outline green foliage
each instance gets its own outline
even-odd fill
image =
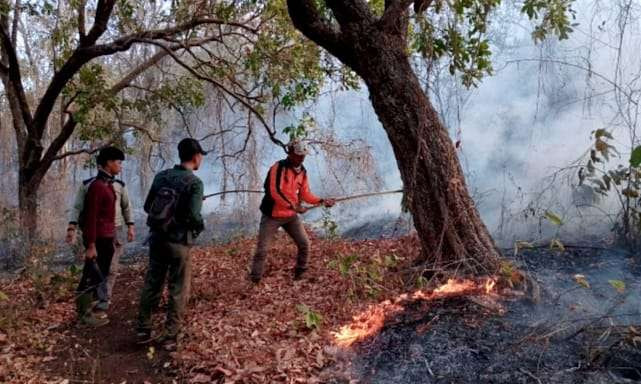
[[[377,297],[382,289],[384,276],[387,271],[397,266],[400,258],[395,254],[378,255],[368,260],[361,259],[358,254],[351,253],[346,255],[339,254],[337,258],[328,263],[328,267],[337,269],[341,276],[349,281],[350,285],[348,293],[352,297],[360,294],[364,294],[370,297]]]
[[[635,147],[630,154],[628,167],[621,164],[614,166],[609,165],[613,157],[621,158],[621,154],[610,142],[614,137],[605,129],[599,129],[593,132],[594,144],[586,164],[578,171],[579,185],[588,184],[594,192],[604,196],[611,194],[615,195],[620,205],[620,213],[613,229],[624,243],[633,245],[641,240],[641,146]]]
[[[35,290],[36,298],[40,301],[46,302],[50,300],[56,301],[61,300],[65,300],[69,298],[70,294],[74,292],[77,283],[82,270],[76,266],[72,265],[64,271],[53,273],[46,270],[38,270],[33,272],[31,277]]]
[[[545,210],[544,217],[545,218],[553,224],[559,226],[561,226],[563,223],[562,219],[556,214],[550,211]]]
[[[517,270],[513,263],[507,260],[502,260],[500,263],[499,274],[506,280],[510,280],[512,276],[513,273]]]
[[[299,104],[312,100],[317,97],[326,79],[326,70],[320,48],[302,36],[293,26],[289,17],[285,0],[267,0],[261,13],[263,18],[270,21],[263,24],[259,31],[259,37],[245,57],[244,66],[266,89],[270,90],[273,98],[286,109],[290,109]]]
[[[521,11],[527,15],[531,20],[536,20],[539,22],[532,34],[535,41],[542,41],[548,34],[553,33],[561,39],[567,39],[573,30],[572,27],[577,25],[571,23],[570,18],[575,19],[575,13],[571,7],[573,0],[526,0],[523,4]]]
[[[426,287],[428,285],[429,281],[423,275],[419,275],[416,282],[416,288],[418,289],[422,289]]]
[[[4,301],[8,301],[9,299],[9,297],[4,292],[0,291],[0,302]]]
[[[318,330],[322,324],[323,319],[321,314],[315,311],[306,305],[304,304],[300,304],[295,307],[300,313],[305,327],[311,330]]]
[[[621,294],[624,293],[626,285],[625,284],[622,280],[608,280],[609,284],[619,293]]]
[[[454,0],[448,2],[434,1],[428,9],[416,15],[409,27],[408,40],[410,52],[416,52],[429,60],[439,60],[447,58],[449,63],[449,70],[452,75],[460,73],[462,83],[468,87],[476,85],[483,76],[492,74],[491,53],[487,33],[491,14],[500,4],[501,0]],[[525,0],[521,10],[532,20],[537,22],[533,34],[534,41],[540,41],[550,34],[554,34],[562,39],[566,39],[572,30],[569,18],[574,18],[574,13],[571,8],[572,0]]]
[[[641,146],[637,146],[632,152],[631,154],[630,161],[630,165],[635,168],[639,168],[641,165]]]
[[[347,277],[350,273],[352,267],[358,259],[358,255],[353,253],[348,255],[339,255],[338,259],[333,260],[329,262],[328,266],[331,268],[337,268],[342,277]]]
[[[294,125],[289,125],[283,128],[283,133],[287,135],[290,140],[299,139],[303,139],[316,128],[316,123],[313,117],[309,113],[304,113],[298,124]]]
[[[431,15],[420,14],[416,16],[416,21],[411,26],[409,33],[409,43],[410,51],[416,52],[429,60],[439,60],[447,57],[449,61],[449,70],[452,75],[460,73],[463,84],[468,87],[476,85],[483,76],[492,74],[491,53],[488,39],[485,35],[488,24],[490,11],[499,5],[500,0],[455,0],[446,6],[440,1],[433,7]],[[448,23],[443,26],[436,26],[433,20],[438,18],[442,14],[449,14]]]

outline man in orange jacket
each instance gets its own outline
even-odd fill
[[[267,248],[271,240],[277,232],[278,228],[282,227],[295,242],[298,248],[297,262],[294,272],[294,279],[298,281],[306,270],[309,250],[309,240],[298,214],[305,213],[306,209],[301,205],[302,201],[312,205],[322,204],[328,208],[335,204],[335,199],[322,199],[313,194],[310,190],[306,171],[302,164],[309,150],[302,141],[294,140],[286,146],[288,158],[277,162],[270,168],[264,184],[265,194],[260,207],[262,213],[256,250],[251,266],[250,277],[251,281],[255,283],[259,282],[263,274]]]

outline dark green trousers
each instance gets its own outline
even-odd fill
[[[153,237],[150,242],[150,260],[141,294],[138,319],[138,331],[149,331],[152,327],[151,316],[154,309],[158,307],[161,297],[165,281],[168,283],[169,299],[165,327],[165,331],[168,336],[176,336],[180,330],[189,296],[191,277],[190,247],[183,244],[169,242]]]

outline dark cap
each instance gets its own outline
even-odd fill
[[[197,140],[192,138],[185,138],[179,142],[178,147],[179,156],[181,161],[185,161],[189,160],[196,154],[200,153],[206,156],[207,152],[204,151]]]
[[[101,149],[98,155],[96,160],[99,165],[105,165],[107,161],[112,160],[125,160],[125,156],[123,152],[119,149],[113,146],[109,146]]]

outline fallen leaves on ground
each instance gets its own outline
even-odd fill
[[[193,255],[194,271],[192,302],[189,313],[188,337],[176,356],[191,375],[192,383],[207,382],[218,379],[225,383],[318,382],[320,373],[333,362],[332,347],[335,343],[334,332],[369,305],[398,294],[402,288],[401,281],[393,274],[394,268],[384,261],[391,258],[409,260],[417,249],[416,240],[411,238],[356,242],[344,241],[314,240],[310,256],[310,268],[302,281],[292,281],[296,250],[284,236],[277,240],[269,253],[265,276],[257,287],[248,282],[246,277],[254,244],[254,240],[241,240],[224,247],[199,248]],[[352,270],[372,270],[372,265],[379,265],[382,275],[371,281],[356,273],[348,274],[334,263],[340,258],[352,254],[358,255],[358,260],[351,265]],[[301,307],[309,309],[323,318],[319,329],[307,329]],[[379,283],[379,289],[374,296],[368,284]]]
[[[418,241],[415,237],[370,241],[357,241],[313,239],[309,260],[309,268],[302,281],[292,281],[297,249],[285,235],[279,235],[269,252],[265,275],[261,283],[255,286],[246,279],[255,239],[240,239],[225,245],[194,248],[192,253],[193,267],[192,293],[186,321],[185,337],[178,351],[173,353],[178,372],[190,383],[218,382],[223,383],[310,383],[319,382],[325,369],[333,365],[337,351],[335,334],[361,312],[366,313],[370,306],[398,296],[404,288],[397,272],[405,262],[413,259],[418,251]],[[42,301],[31,279],[21,279],[0,283],[0,289],[10,300],[0,301],[0,382],[17,383],[59,383],[64,379],[42,369],[43,362],[57,358],[50,353],[65,334],[60,324],[70,325],[75,318],[71,291],[66,298]],[[142,280],[142,273],[130,275]],[[156,323],[164,316],[157,313]],[[143,357],[149,350],[139,351]]]
[[[73,310],[68,301],[58,297],[55,301],[42,301],[43,292],[38,289],[31,279],[21,278],[20,279],[2,282],[1,289],[9,299],[0,302],[0,382],[5,383],[38,384],[60,382],[60,380],[49,380],[46,373],[40,369],[43,364],[56,358],[52,353],[55,346],[65,334],[58,332],[62,324],[70,322],[73,318]]]

